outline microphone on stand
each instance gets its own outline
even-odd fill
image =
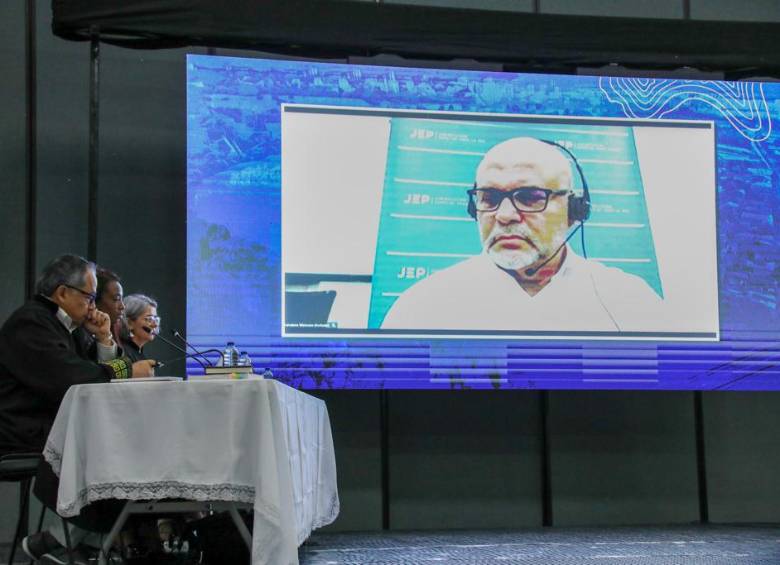
[[[151,328],[146,326],[142,326],[142,329],[146,332],[159,338],[165,343],[182,353],[186,356],[178,359],[186,358],[191,356],[187,351],[176,344],[160,335],[159,331],[155,331]],[[192,356],[201,366],[205,370],[206,367],[202,361],[196,357]],[[168,361],[169,363],[172,361]]]
[[[193,350],[196,354],[200,355],[204,359],[205,359],[209,366],[214,366],[205,356],[205,355],[191,344],[176,330],[172,329],[171,331],[172,335],[184,343],[188,347]],[[215,351],[221,354],[219,350],[210,349],[205,352],[211,352]]]
[[[185,359],[192,358],[196,360],[203,368],[203,365],[200,360],[197,356],[199,354],[193,353],[187,353],[187,354],[171,359],[165,361],[166,364],[176,362]],[[219,351],[217,350],[207,350],[210,351]],[[159,364],[162,365],[162,363]]]

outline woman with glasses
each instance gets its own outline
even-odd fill
[[[145,345],[153,340],[159,331],[160,323],[160,318],[157,314],[157,301],[143,294],[133,294],[124,297],[124,317],[121,322],[119,337],[120,343],[126,356],[133,361],[147,359],[142,349]]]
[[[120,320],[119,342],[126,356],[135,361],[146,359],[143,349],[146,344],[154,340],[160,329],[161,320],[157,311],[158,303],[154,299],[142,294],[132,294],[124,297],[124,315]],[[146,557],[153,563],[163,562],[165,558],[163,547],[167,541],[172,548],[176,533],[184,530],[183,522],[176,522],[169,519],[160,519],[156,515],[133,516],[126,526],[123,537],[127,557]],[[200,514],[196,513],[188,516],[190,518],[201,518]]]

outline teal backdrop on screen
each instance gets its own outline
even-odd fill
[[[592,212],[584,227],[587,231],[587,249],[589,257],[643,278],[661,298],[663,293],[632,129],[628,127],[528,123],[470,122],[392,117],[370,305],[368,328],[378,328],[397,297],[420,280],[482,251],[475,221],[467,214],[468,190],[473,187],[476,168],[487,150],[498,143],[514,137],[532,137],[555,142],[574,152],[589,186]],[[572,162],[575,193],[582,194],[581,181]],[[570,242],[575,253],[584,254],[577,235]]]

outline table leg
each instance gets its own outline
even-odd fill
[[[127,501],[116,520],[111,530],[107,535],[99,553],[98,562],[99,565],[107,565],[108,562],[107,557],[114,540],[121,530],[125,523],[130,513],[131,506],[134,501]]]
[[[68,561],[67,560],[68,565],[74,565],[73,551],[74,549],[71,541],[69,524],[65,520],[64,518],[61,518],[63,529],[64,536],[65,536]]]
[[[234,522],[251,553],[252,547],[252,542],[251,535],[245,523],[241,517],[236,507],[235,503],[229,503],[228,510]]]

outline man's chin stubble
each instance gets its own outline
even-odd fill
[[[522,253],[518,254],[492,250],[488,250],[488,255],[496,265],[505,270],[516,271],[528,268],[534,264],[539,258],[539,253]]]

